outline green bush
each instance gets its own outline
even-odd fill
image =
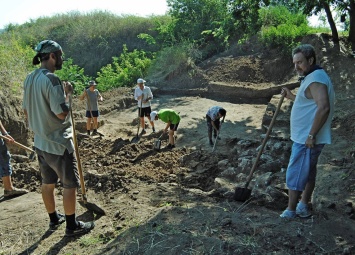
[[[123,53],[118,57],[113,57],[111,63],[101,68],[97,75],[97,82],[100,83],[100,91],[106,91],[114,88],[126,86],[131,86],[136,83],[136,78],[147,76],[147,71],[151,63],[151,61],[154,55],[148,54],[142,50],[135,50],[132,52],[128,52],[127,46],[125,44],[123,47]]]
[[[63,66],[61,70],[56,71],[56,73],[61,80],[64,81],[70,81],[74,88],[74,94],[80,95],[81,93],[87,85],[88,83],[92,78],[84,74],[84,69],[74,64],[73,63],[73,59],[69,58],[68,60],[64,61]]]
[[[192,66],[202,58],[202,53],[197,49],[193,43],[186,42],[180,44],[173,47],[167,47],[161,50],[157,55],[156,59],[153,60],[151,67],[149,70],[149,74],[154,78],[164,78],[170,74],[174,72],[176,75],[180,72],[188,70]]]
[[[19,94],[22,89],[22,85],[26,75],[35,68],[32,65],[32,59],[34,55],[34,50],[22,43],[20,39],[16,36],[10,33],[5,36],[5,35],[0,38],[0,78],[0,89],[7,88],[11,88],[14,93]]]
[[[300,13],[292,14],[286,7],[282,6],[278,6],[274,7],[264,8],[260,9],[259,14],[260,21],[263,25],[259,34],[259,37],[262,42],[268,46],[275,47],[281,46],[286,53],[291,48],[297,43],[296,39],[309,33],[310,29],[307,22],[306,16]]]

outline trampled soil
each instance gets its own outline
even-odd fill
[[[234,187],[243,187],[280,97],[278,92],[282,84],[294,88],[296,79],[291,58],[281,58],[276,51],[256,51],[250,47],[243,48],[243,56],[238,49],[200,64],[196,75],[182,73],[164,80],[151,80],[147,85],[152,87],[154,95],[152,109],[172,108],[181,114],[182,120],[177,132],[176,149],[166,151],[167,137],[163,135],[161,151],[154,150],[154,142],[160,135],[165,124],[160,121],[156,122],[157,133],[153,134],[147,121],[147,134],[140,136],[139,143],[130,143],[138,132],[137,108],[132,95],[133,89],[123,89],[104,93],[104,101],[100,105],[101,114],[99,131],[103,136],[89,137],[85,135],[84,103],[74,98],[74,118],[89,202],[105,210],[106,216],[95,215],[78,204],[78,219],[83,220],[95,220],[96,226],[89,234],[76,238],[64,238],[65,225],[53,232],[48,231],[48,219],[40,194],[40,178],[37,162],[28,160],[23,151],[15,147],[10,148],[13,155],[14,182],[17,187],[24,187],[30,190],[28,194],[12,199],[0,201],[0,254],[355,254],[354,161],[355,156],[353,110],[355,103],[353,90],[355,75],[354,69],[355,59],[349,58],[346,46],[342,43],[335,46],[326,36],[314,35],[303,40],[316,46],[320,64],[330,73],[336,92],[336,111],[333,123],[333,144],[326,147],[320,158],[317,185],[312,203],[313,217],[306,219],[282,220],[278,215],[287,207],[287,194],[284,180],[291,144],[288,138],[288,116],[291,105],[289,101],[285,100],[250,186],[252,198],[244,203],[233,201]],[[0,90],[3,121],[16,140],[30,146],[31,134],[27,133],[17,105],[21,100],[8,96],[7,92]],[[217,104],[227,110],[226,120],[221,129],[221,140],[217,140],[215,150],[208,144],[205,117],[207,108]],[[61,187],[56,190],[59,211],[63,213]]]

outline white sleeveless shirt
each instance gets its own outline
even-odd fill
[[[305,92],[309,85],[315,82],[323,84],[327,87],[329,99],[330,107],[330,111],[327,119],[323,126],[316,135],[316,144],[331,144],[331,122],[333,117],[334,109],[334,101],[335,95],[334,91],[333,86],[329,77],[323,69],[318,69],[307,75],[301,83],[301,85],[297,93],[291,112],[291,140],[297,143],[304,144],[308,136],[314,120],[317,109],[316,103],[314,99],[308,99],[305,94]]]

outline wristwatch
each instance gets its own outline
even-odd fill
[[[310,134],[308,136],[309,139],[314,140],[315,138],[315,136]]]

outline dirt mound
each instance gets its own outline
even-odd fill
[[[14,184],[31,190],[29,194],[10,200],[1,200],[0,233],[1,238],[0,253],[7,254],[275,254],[354,254],[355,233],[354,186],[354,141],[353,109],[355,102],[352,88],[354,59],[348,57],[346,45],[342,42],[337,46],[326,35],[310,35],[303,41],[315,45],[320,62],[331,76],[336,92],[336,107],[333,125],[333,144],[326,147],[320,158],[317,188],[313,200],[313,214],[312,218],[286,221],[279,218],[279,214],[288,204],[285,183],[285,170],[290,152],[288,121],[291,104],[285,100],[250,186],[252,190],[252,199],[243,204],[232,200],[234,188],[243,186],[260,147],[264,135],[279,99],[279,84],[293,83],[294,76],[291,58],[280,57],[277,51],[249,45],[242,49],[235,49],[200,64],[193,75],[186,73],[172,74],[167,82],[151,82],[154,88],[153,109],[174,108],[183,117],[177,132],[176,148],[172,150],[163,149],[167,144],[167,137],[163,137],[161,151],[154,150],[154,142],[160,135],[165,124],[159,121],[155,123],[158,133],[153,133],[147,121],[146,126],[147,134],[141,136],[138,143],[131,142],[138,132],[137,109],[131,88],[115,90],[104,94],[104,102],[100,103],[100,136],[86,136],[85,131],[84,103],[74,98],[74,118],[76,123],[81,161],[83,166],[89,201],[103,208],[106,212],[106,216],[99,216],[78,207],[79,220],[96,220],[96,228],[89,234],[77,239],[64,238],[64,227],[54,232],[48,232],[48,219],[40,195],[40,177],[37,163],[29,161],[22,151],[13,151]],[[0,93],[2,110],[5,116],[4,122],[15,137],[31,137],[30,133],[22,130],[20,104],[9,95]],[[205,119],[206,110],[213,105],[219,105],[227,109],[227,117],[221,128],[221,140],[217,140],[214,152],[208,142]],[[57,199],[61,201],[62,189],[58,187]],[[247,90],[254,91],[246,98]],[[58,202],[58,207],[61,212],[63,207]]]

